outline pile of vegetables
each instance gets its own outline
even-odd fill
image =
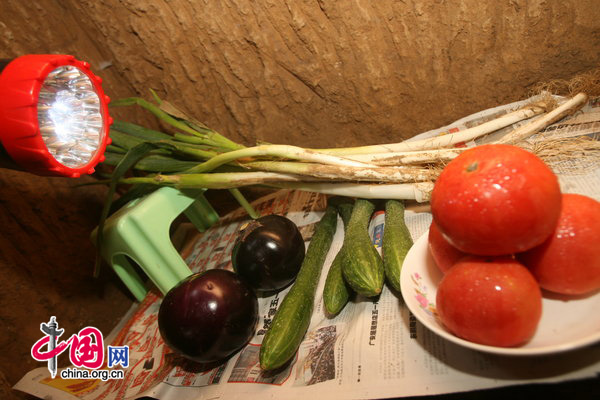
[[[261,185],[277,189],[286,188],[368,199],[412,199],[420,202],[429,200],[434,182],[445,164],[466,149],[454,146],[476,139],[525,119],[529,121],[503,137],[500,142],[525,145],[524,139],[581,108],[587,101],[587,95],[579,93],[556,107],[553,96],[540,96],[540,100],[480,125],[462,131],[423,140],[348,148],[306,149],[289,145],[269,144],[247,147],[231,140],[180,111],[172,104],[161,99],[152,91],[155,103],[136,97],[114,101],[110,107],[138,106],[150,112],[170,128],[168,133],[150,129],[125,121],[115,121],[110,130],[110,144],[106,147],[104,166],[113,167],[109,176],[109,190],[100,221],[96,242],[98,251],[102,245],[104,221],[112,210],[118,209],[131,200],[149,193],[160,186],[171,186],[182,189],[228,189],[252,219],[259,217],[237,188],[246,186]],[[113,204],[113,198],[118,187],[124,188],[120,197]],[[560,144],[549,152],[551,157],[562,150]],[[98,256],[93,276],[99,275],[100,260]],[[599,150],[597,141],[591,141],[594,152]]]
[[[304,261],[295,282],[277,312],[261,346],[260,355],[260,367],[269,371],[282,367],[294,356],[310,324],[317,286],[326,257],[336,230],[338,213],[344,222],[344,241],[329,269],[323,292],[323,300],[326,311],[331,316],[338,314],[348,302],[353,292],[368,298],[378,296],[381,292],[386,279],[391,288],[399,288],[399,277],[404,257],[413,243],[404,221],[404,204],[392,199],[386,203],[386,223],[390,222],[384,233],[384,253],[383,260],[373,245],[368,232],[368,225],[375,207],[374,203],[367,199],[358,199],[354,201],[334,197],[330,199],[324,215],[319,223],[308,247]]]
[[[504,271],[513,270],[528,298],[509,293],[511,308],[522,310],[523,328],[509,316],[502,316],[510,329],[489,340],[486,332],[472,340],[495,345],[516,345],[530,338],[541,313],[541,294],[538,282],[511,254],[522,253],[541,245],[548,239],[559,223],[561,195],[557,184],[531,177],[527,183],[535,184],[537,198],[521,202],[527,205],[542,205],[544,210],[530,209],[514,213],[528,221],[511,220],[504,225],[522,229],[518,233],[488,225],[499,218],[476,221],[476,213],[451,208],[454,203],[470,204],[475,195],[466,189],[460,192],[460,180],[441,179],[448,167],[468,158],[471,151],[464,147],[454,147],[524,120],[530,120],[495,143],[474,148],[518,148],[526,138],[579,109],[587,102],[587,96],[581,92],[554,108],[546,98],[478,126],[460,132],[422,140],[350,148],[306,149],[290,145],[266,144],[248,147],[233,141],[184,114],[154,94],[155,104],[136,97],[115,101],[112,106],[139,105],[173,128],[171,133],[160,132],[117,120],[111,128],[112,143],[107,147],[105,164],[114,166],[110,181],[110,199],[119,184],[128,185],[129,191],[118,199],[115,208],[160,186],[172,186],[177,188],[228,189],[254,220],[241,231],[232,256],[235,273],[207,272],[193,275],[165,295],[159,314],[160,333],[168,344],[186,357],[202,362],[220,361],[242,348],[252,337],[257,319],[256,292],[278,291],[292,284],[277,312],[261,346],[260,361],[262,369],[271,370],[285,365],[297,351],[310,323],[317,284],[336,229],[338,213],[344,222],[344,242],[328,273],[323,294],[325,309],[334,316],[344,308],[353,292],[366,297],[379,296],[385,282],[399,293],[402,262],[413,242],[404,222],[404,200],[431,201],[435,226],[431,228],[430,245],[440,268],[455,279],[439,288],[438,307],[444,323],[459,336],[467,336],[452,323],[465,317],[453,313],[465,300],[452,301],[465,291],[468,279],[454,271],[468,270],[481,271],[481,265],[502,265]],[[291,221],[279,216],[258,216],[237,188],[252,185],[312,191],[346,197],[345,201],[330,201],[306,251],[300,234]],[[371,243],[366,227],[376,206],[372,199],[383,199],[386,213],[382,258]],[[485,163],[480,159],[458,168],[468,172],[479,171]],[[529,256],[531,263],[544,264],[544,255]],[[474,217],[472,224],[459,224],[461,217]],[[503,171],[503,177],[517,181],[519,177]],[[109,201],[103,212],[103,221],[109,213]],[[102,221],[97,241],[101,246]],[[486,237],[485,232],[493,232],[496,236]],[[469,266],[457,268],[461,262]]]
[[[277,311],[263,340],[259,354],[261,368],[265,370],[279,369],[292,359],[301,343],[311,321],[318,283],[337,228],[338,213],[345,222],[344,243],[336,255],[327,277],[323,293],[325,307],[331,317],[340,312],[348,302],[353,292],[366,297],[376,297],[382,292],[385,278],[391,288],[399,288],[400,272],[404,257],[413,243],[404,221],[404,205],[396,200],[387,201],[383,260],[373,245],[368,232],[368,225],[376,205],[371,200],[333,197],[329,199],[327,207],[312,236],[306,252],[300,232],[292,221],[280,215],[267,215],[250,222],[239,230],[231,255],[235,273],[223,270],[210,270],[192,275],[167,293],[161,305],[158,318],[161,335],[170,347],[189,359],[206,363],[218,362],[234,354],[252,338],[257,318],[256,293],[269,294],[280,291],[293,282]]]

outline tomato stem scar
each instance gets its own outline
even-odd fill
[[[467,166],[466,171],[467,172],[471,172],[475,171],[478,167],[478,162],[476,161]]]

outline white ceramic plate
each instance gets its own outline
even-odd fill
[[[422,324],[437,334],[450,341],[465,347],[486,352],[507,355],[537,355],[561,352],[576,349],[600,341],[600,292],[586,297],[570,299],[545,292],[542,304],[542,316],[534,337],[524,345],[513,348],[505,348],[478,344],[464,340],[450,333],[437,318],[435,310],[435,302],[437,287],[443,275],[434,262],[428,248],[428,236],[426,232],[415,243],[406,256],[401,273],[401,287],[402,295],[408,308]]]

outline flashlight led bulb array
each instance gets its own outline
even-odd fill
[[[107,105],[110,100],[104,93],[101,86],[101,79],[91,72],[88,63],[76,60],[73,56],[63,55],[30,55],[20,57],[8,63],[0,73],[0,139],[5,150],[18,165],[31,172],[41,175],[55,175],[75,177],[93,173],[96,165],[104,160],[105,146],[111,142],[108,137],[109,125],[113,122],[108,113]]]

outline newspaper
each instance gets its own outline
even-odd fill
[[[556,382],[593,377],[600,375],[600,344],[569,352],[553,355],[530,357],[500,356],[468,349],[444,340],[420,324],[406,307],[401,296],[385,288],[376,300],[356,297],[333,319],[324,314],[322,291],[329,266],[343,243],[343,225],[339,217],[337,230],[322,271],[310,327],[294,359],[283,369],[274,373],[260,370],[258,355],[262,340],[277,309],[289,288],[269,297],[259,297],[260,318],[255,335],[248,345],[228,360],[215,367],[193,363],[172,352],[163,342],[158,331],[157,315],[161,296],[152,290],[111,335],[110,344],[129,346],[129,366],[124,370],[125,378],[106,381],[50,379],[47,367],[35,369],[22,378],[15,388],[41,398],[66,399],[132,399],[143,396],[161,399],[218,399],[244,396],[248,399],[293,399],[312,396],[335,399],[372,399],[448,393],[536,382]],[[215,268],[232,269],[230,254],[238,231],[249,218],[241,208],[229,214],[204,233],[197,233],[182,251],[182,256],[194,272]],[[307,245],[326,205],[326,196],[315,193],[285,190],[272,193],[252,204],[264,215],[272,213],[285,215],[298,225]],[[600,201],[600,162],[582,168],[571,161],[554,164],[563,192],[581,193]],[[594,135],[600,132],[600,109],[590,104],[582,112],[545,130],[553,136]],[[520,107],[524,101],[477,113],[446,127],[419,135],[416,139],[452,132],[474,126]],[[406,210],[406,222],[414,241],[426,232],[432,219],[430,212]],[[375,247],[380,247],[384,221],[384,212],[377,212],[370,223],[369,231]]]

